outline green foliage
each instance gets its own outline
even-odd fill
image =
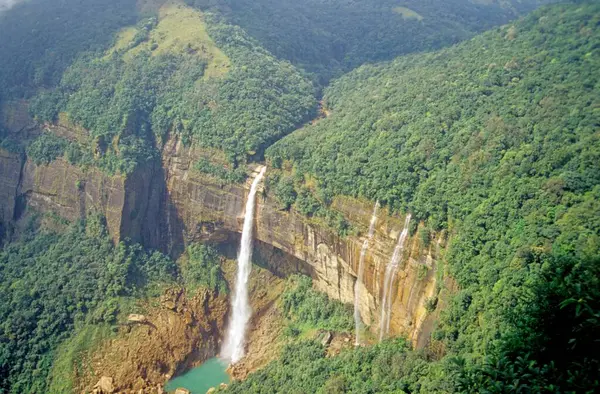
[[[422,227],[424,228],[419,229],[418,235],[422,245],[426,248],[430,246],[431,238],[431,234],[430,230],[426,227]]]
[[[592,1],[574,5],[558,5],[541,10],[513,24],[484,34],[458,46],[435,53],[401,58],[387,64],[363,67],[336,81],[325,93],[325,102],[332,115],[279,141],[268,150],[267,157],[273,162],[291,161],[296,173],[309,174],[325,194],[341,194],[378,200],[395,211],[408,211],[434,229],[451,227],[452,235],[445,257],[451,274],[461,289],[442,313],[436,337],[443,340],[451,357],[458,355],[465,359],[462,368],[485,380],[479,368],[489,362],[488,355],[507,368],[498,372],[497,379],[527,372],[523,367],[539,368],[538,379],[566,391],[584,392],[595,387],[589,377],[598,357],[591,352],[575,354],[559,373],[553,372],[562,352],[567,352],[569,341],[540,342],[532,333],[544,332],[551,337],[563,330],[577,340],[582,333],[572,318],[564,317],[565,328],[550,324],[545,332],[534,324],[547,324],[548,317],[535,311],[544,304],[535,286],[544,276],[544,266],[563,257],[581,262],[597,257],[600,246],[600,144],[597,131],[599,122],[597,91],[600,54],[597,49],[600,6]],[[531,354],[525,361],[517,361],[517,351],[506,350],[515,338],[521,338],[520,355]],[[553,299],[547,308],[556,312],[563,300]],[[553,346],[557,353],[547,357],[539,352]],[[488,386],[472,386],[471,393],[497,383],[492,376]],[[530,325],[516,322],[525,319]]]
[[[37,165],[44,164],[48,164],[57,158],[63,156],[68,145],[69,145],[69,141],[63,138],[57,136],[50,132],[44,132],[36,138],[27,146],[26,151],[27,156]]]
[[[11,393],[45,393],[48,376],[57,346],[72,333],[76,325],[86,322],[97,324],[113,324],[119,311],[120,298],[132,295],[152,281],[166,282],[174,279],[174,263],[159,253],[147,254],[139,245],[113,244],[107,233],[102,220],[92,217],[87,224],[81,222],[71,226],[62,234],[38,230],[33,227],[14,242],[7,244],[0,252],[0,320],[0,391]]]
[[[327,330],[348,332],[352,330],[354,326],[351,310],[345,305],[338,301],[330,300],[325,294],[318,292],[312,288],[312,281],[309,277],[300,275],[294,275],[288,279],[287,287],[282,296],[282,307],[283,313],[290,321],[293,326],[301,326],[304,328],[315,328]]]
[[[244,181],[247,176],[245,167],[238,167],[234,169],[229,169],[222,166],[223,165],[214,164],[210,161],[208,159],[202,158],[195,164],[195,169],[199,171],[213,176],[220,180],[224,184],[240,183]]]
[[[11,97],[27,97],[34,93],[37,88],[55,86],[60,80],[63,72],[80,53],[104,48],[111,43],[113,33],[121,27],[135,22],[135,0],[100,0],[96,1],[66,0],[55,2],[43,0],[30,0],[19,4],[10,10],[0,14],[0,37],[4,37],[0,50],[0,100]]]
[[[76,330],[72,337],[62,343],[57,349],[55,358],[53,362],[50,374],[48,378],[47,393],[71,393],[75,391],[73,385],[73,378],[74,368],[81,372],[84,368],[82,357],[105,339],[109,338],[112,333],[110,326],[106,324],[88,324]]]
[[[279,205],[280,209],[289,210],[293,207],[297,211],[306,216],[314,219],[337,231],[338,235],[345,236],[355,231],[341,213],[327,207],[331,202],[330,196],[321,194],[320,199],[316,197],[313,192],[304,186],[304,178],[301,173],[297,173],[292,176],[286,174],[280,171],[271,171],[268,175],[266,181],[266,190],[268,194],[272,192]]]
[[[304,215],[310,217],[314,216],[318,211],[321,207],[320,202],[312,195],[311,191],[303,187],[298,194],[296,199],[295,206],[298,211]]]
[[[477,3],[464,0],[437,1],[433,0],[410,0],[399,2],[395,0],[364,1],[344,0],[327,1],[321,0],[257,0],[250,3],[243,0],[185,0],[188,4],[223,15],[232,23],[240,26],[278,57],[285,59],[315,75],[315,79],[322,83],[350,69],[365,63],[392,59],[398,55],[428,50],[452,44],[496,25],[505,23],[518,12],[529,11],[538,1],[512,1],[499,5],[495,2]],[[400,4],[421,15],[423,20],[407,18],[395,10]]]
[[[200,286],[215,290],[219,293],[228,293],[227,283],[223,275],[220,264],[221,259],[216,249],[210,246],[202,244],[195,244],[187,248],[187,257],[181,269],[184,282],[187,287],[192,289]]]
[[[410,352],[407,344],[402,338],[370,347],[344,351],[337,357],[326,357],[325,349],[319,343],[308,341],[289,344],[283,349],[281,357],[264,368],[252,374],[245,381],[234,381],[225,392],[238,393],[387,393],[405,393],[418,392],[426,376],[432,368],[422,356],[415,352]]]
[[[88,130],[96,148],[102,155],[96,164],[112,173],[116,172],[129,173],[155,156],[155,142],[163,142],[169,131],[180,133],[186,138],[206,147],[215,147],[224,150],[234,169],[250,157],[261,157],[266,146],[292,130],[299,124],[312,116],[315,106],[312,85],[288,63],[277,60],[245,35],[241,29],[225,24],[217,18],[206,16],[207,28],[213,40],[231,59],[234,66],[222,76],[205,76],[206,60],[191,51],[169,51],[156,54],[143,47],[131,53],[132,45],[114,51],[108,56],[92,55],[80,56],[66,71],[56,89],[40,93],[33,101],[31,111],[39,120],[52,121],[59,112],[66,112],[70,120]],[[219,177],[225,177],[227,182],[241,180],[241,172],[225,173],[209,163],[200,163],[201,169]],[[151,19],[140,23],[134,40],[143,40],[156,25],[156,21]]]
[[[433,296],[431,297],[426,299],[425,302],[425,308],[428,313],[432,313],[436,309],[438,301],[438,297],[437,296]]]
[[[289,210],[296,200],[297,194],[295,190],[293,179],[289,177],[284,176],[275,181],[274,194],[280,205],[281,209]]]
[[[420,280],[424,280],[427,275],[429,271],[429,268],[426,266],[428,265],[420,264],[417,271],[417,279]]]
[[[524,315],[506,311],[517,328],[500,353],[486,360],[484,364],[465,369],[461,374],[460,387],[467,392],[482,391],[493,393],[516,392],[526,389],[531,392],[549,392],[588,393],[597,392],[600,386],[597,374],[600,364],[597,355],[600,348],[597,339],[597,330],[600,323],[600,262],[598,258],[578,261],[563,257],[545,259],[542,269],[542,273],[537,283],[532,286],[531,312]]]

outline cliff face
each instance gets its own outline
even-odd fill
[[[261,193],[258,197],[255,233],[258,259],[273,272],[283,275],[296,271],[312,275],[316,288],[345,303],[353,303],[360,252],[371,217],[373,206],[349,199],[338,199],[334,204],[361,232],[362,236],[340,237],[330,229],[312,222],[296,212],[279,211],[275,201]],[[199,150],[185,147],[175,137],[166,143],[163,153],[163,166],[166,177],[166,220],[171,248],[176,240],[208,239],[217,242],[232,238],[231,233],[241,232],[245,200],[252,178],[243,186],[222,186],[194,170],[193,165],[201,155]],[[440,245],[434,241],[425,249],[415,237],[408,238],[402,262],[393,285],[393,299],[390,333],[408,335],[416,345],[427,315],[424,301],[436,295],[436,274]],[[374,236],[370,243],[365,262],[364,287],[361,292],[360,311],[364,322],[375,332],[379,326],[381,297],[385,268],[391,257],[405,218],[390,215],[384,210],[380,210]]]
[[[186,147],[176,138],[170,138],[164,146],[161,163],[148,166],[127,177],[107,175],[95,169],[82,170],[60,159],[48,165],[38,166],[29,161],[22,163],[19,157],[0,150],[0,178],[3,222],[17,218],[25,205],[41,211],[53,211],[68,219],[83,217],[92,209],[106,215],[109,231],[116,241],[127,237],[144,244],[177,255],[189,241],[208,240],[218,243],[236,241],[241,231],[244,206],[251,179],[244,185],[222,185],[192,168],[203,152],[198,149]],[[350,199],[339,199],[333,204],[361,231],[359,236],[340,237],[332,230],[309,220],[298,213],[279,210],[275,201],[260,192],[256,216],[256,259],[280,277],[297,271],[313,276],[316,288],[345,303],[353,303],[360,252],[371,216],[372,205]],[[393,299],[390,333],[407,335],[416,343],[423,344],[418,339],[427,316],[425,301],[436,294],[436,269],[440,249],[435,241],[425,248],[414,235],[407,240],[403,258],[393,286]],[[374,236],[370,243],[365,262],[364,282],[359,305],[362,318],[374,333],[378,331],[381,299],[385,268],[391,257],[405,218],[392,215],[382,209],[379,213]]]

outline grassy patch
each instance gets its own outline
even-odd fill
[[[73,385],[77,377],[83,375],[87,372],[86,369],[91,367],[85,363],[86,356],[100,343],[112,335],[113,335],[109,325],[104,324],[102,325],[85,325],[70,338],[57,348],[55,359],[48,380],[49,384],[48,388],[48,392],[57,393],[65,393],[72,392],[76,389]]]
[[[289,279],[282,297],[282,310],[284,315],[288,320],[288,334],[302,338],[312,338],[319,329],[341,332],[350,332],[353,328],[352,312],[349,306],[342,303],[336,300],[332,300],[326,295],[317,291],[312,288],[312,281],[309,277],[300,275],[293,275]]]
[[[143,50],[149,50],[155,55],[170,53],[192,53],[209,62],[204,77],[217,77],[226,73],[230,66],[230,60],[217,46],[207,32],[206,24],[200,11],[175,2],[169,2],[159,9],[158,24],[150,31],[147,39],[127,52],[126,58],[130,58]],[[137,33],[137,29],[131,27],[122,30],[115,46],[111,51],[125,48],[132,43]]]
[[[400,7],[395,7],[391,10],[396,13],[401,15],[403,19],[407,20],[414,19],[421,21],[424,19],[421,15],[414,11],[406,7],[398,6]]]

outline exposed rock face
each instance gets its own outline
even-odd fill
[[[90,211],[101,212],[106,218],[109,231],[115,241],[128,237],[135,241],[155,245],[160,242],[160,227],[157,215],[162,191],[162,181],[154,185],[155,178],[160,180],[161,172],[155,173],[153,166],[143,170],[139,170],[127,177],[119,175],[110,176],[93,167],[84,171],[62,159],[58,159],[47,165],[37,165],[28,160],[24,163],[19,155],[0,149],[0,224],[19,219],[26,205],[40,212],[52,211],[69,220],[84,218]]]
[[[196,240],[208,240],[219,242],[235,239],[241,231],[243,210],[251,179],[244,185],[223,186],[192,168],[202,154],[200,149],[186,147],[176,138],[170,138],[164,146],[161,163],[148,165],[127,177],[107,175],[95,169],[84,171],[60,159],[48,165],[38,166],[28,161],[21,167],[20,158],[0,150],[1,218],[18,217],[24,203],[43,211],[51,210],[68,219],[83,217],[91,210],[98,210],[106,216],[110,233],[116,241],[127,237],[178,256],[186,243]],[[362,231],[360,236],[340,237],[330,229],[315,223],[295,212],[280,211],[275,201],[259,193],[256,217],[256,254],[272,272],[282,276],[295,272],[307,273],[313,277],[316,288],[345,303],[352,303],[361,247],[370,221],[372,205],[350,199],[338,199],[333,206]],[[390,333],[408,335],[416,345],[423,323],[426,319],[425,300],[436,292],[436,268],[438,256],[435,245],[425,249],[413,235],[407,242],[405,254],[393,287],[393,299]],[[380,300],[384,273],[403,225],[403,218],[392,215],[381,209],[365,262],[364,285],[359,307],[363,320],[375,332],[378,328]]]
[[[255,231],[259,252],[275,248],[285,253],[279,253],[277,259],[266,258],[266,265],[274,272],[284,275],[293,272],[301,272],[309,274],[313,277],[316,288],[345,303],[352,303],[363,236],[341,238],[332,230],[314,223],[298,213],[281,211],[271,198],[259,194]],[[251,178],[244,187],[238,185],[224,186],[193,170],[193,164],[202,155],[198,149],[184,147],[178,139],[172,138],[166,144],[163,153],[163,165],[167,180],[167,191],[166,210],[169,239],[187,241],[197,239],[209,239],[216,241],[227,239],[231,232],[241,232],[243,209]],[[390,331],[395,334],[406,334],[416,343],[427,313],[424,306],[425,300],[435,293],[436,252],[431,248],[423,249],[415,237],[411,237],[408,241],[405,255],[394,285],[391,326]],[[385,268],[391,256],[403,224],[403,218],[390,215],[381,209],[375,232],[365,260],[365,287],[360,305],[362,319],[375,330],[378,326],[380,299]],[[365,235],[371,218],[372,206],[350,199],[335,201],[335,208],[340,211]]]
[[[169,378],[186,370],[217,354],[219,341],[227,311],[227,300],[225,295],[217,296],[206,289],[190,296],[180,289],[169,289],[161,298],[160,305],[148,305],[143,307],[148,309],[141,324],[123,326],[116,337],[104,342],[91,356],[80,380],[80,389],[86,392],[93,388],[94,382],[98,380],[98,376],[110,377],[115,392],[130,392],[159,393],[163,385]],[[166,306],[173,303],[173,309]],[[105,387],[102,392],[110,392]]]
[[[22,161],[20,155],[12,153],[0,148],[0,239],[3,235],[1,229],[13,220],[14,212],[16,205],[17,189],[20,181]]]
[[[24,166],[21,180],[17,191],[18,197],[22,202],[39,211],[53,211],[65,218],[73,220],[83,217],[91,210],[97,210],[105,215],[110,233],[116,241],[120,238],[124,204],[125,200],[125,178],[120,176],[110,177],[95,169],[84,171],[62,159],[58,159],[48,165],[35,165],[32,161],[27,161]]]

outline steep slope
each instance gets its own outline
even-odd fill
[[[91,216],[88,221],[68,225],[54,214],[34,216],[20,234],[19,238],[5,246],[0,252],[0,315],[2,322],[0,329],[0,391],[8,393],[48,393],[47,378],[54,362],[57,347],[77,331],[90,327],[98,333],[109,334],[111,325],[115,328],[121,319],[121,313],[128,313],[132,300],[145,293],[150,285],[159,287],[175,280],[176,267],[167,257],[158,253],[148,253],[138,245],[122,243],[114,246],[100,218]],[[89,337],[87,342],[80,344],[84,348],[93,344]],[[61,385],[68,386],[68,381],[61,379]]]
[[[156,158],[155,144],[159,146],[169,132],[181,134],[188,143],[192,141],[206,148],[217,148],[225,152],[227,162],[235,168],[254,155],[261,156],[264,148],[310,117],[315,106],[312,85],[289,63],[277,60],[235,26],[224,24],[178,2],[168,2],[159,8],[157,16],[141,20],[137,26],[122,31],[113,47],[103,54],[79,57],[64,74],[58,87],[41,93],[33,101],[30,109],[39,121],[55,122],[60,116],[90,132],[89,139],[81,152],[70,156],[73,163],[97,165],[109,172],[131,173],[136,166]],[[218,168],[207,166],[209,171],[217,172]]]
[[[444,343],[448,350],[473,361],[511,348],[516,354],[528,351],[540,364],[554,362],[555,379],[568,386],[569,373],[594,370],[597,361],[583,359],[593,347],[589,335],[593,322],[558,303],[571,297],[589,299],[591,311],[597,306],[594,284],[599,253],[600,152],[598,102],[598,24],[600,9],[597,3],[549,7],[513,24],[488,32],[470,41],[436,53],[402,58],[385,65],[363,67],[337,81],[326,91],[325,100],[330,116],[283,139],[268,150],[267,157],[276,166],[292,167],[294,172],[307,175],[318,196],[345,194],[376,199],[395,210],[410,211],[433,229],[448,228],[451,238],[447,260],[461,290],[443,316],[434,337]],[[579,278],[589,276],[588,295],[578,295],[570,282]],[[568,333],[579,333],[575,349],[568,346]],[[540,284],[553,282],[557,289]]]
[[[242,27],[271,52],[314,74],[316,79],[322,83],[342,73],[365,63],[392,59],[398,55],[434,49],[449,45],[470,37],[474,34],[506,22],[546,1],[521,1],[417,0],[356,1],[352,0],[259,0],[250,2],[241,0],[186,0],[188,4],[223,15],[233,23]]]
[[[76,0],[66,0],[58,2],[43,0],[16,1],[16,6],[5,12],[0,12],[0,88],[0,100],[17,97],[29,97],[40,87],[53,86],[59,82],[63,72],[80,53],[88,51],[100,50],[110,45],[113,35],[122,27],[136,22],[136,0],[101,0],[92,2]]]

